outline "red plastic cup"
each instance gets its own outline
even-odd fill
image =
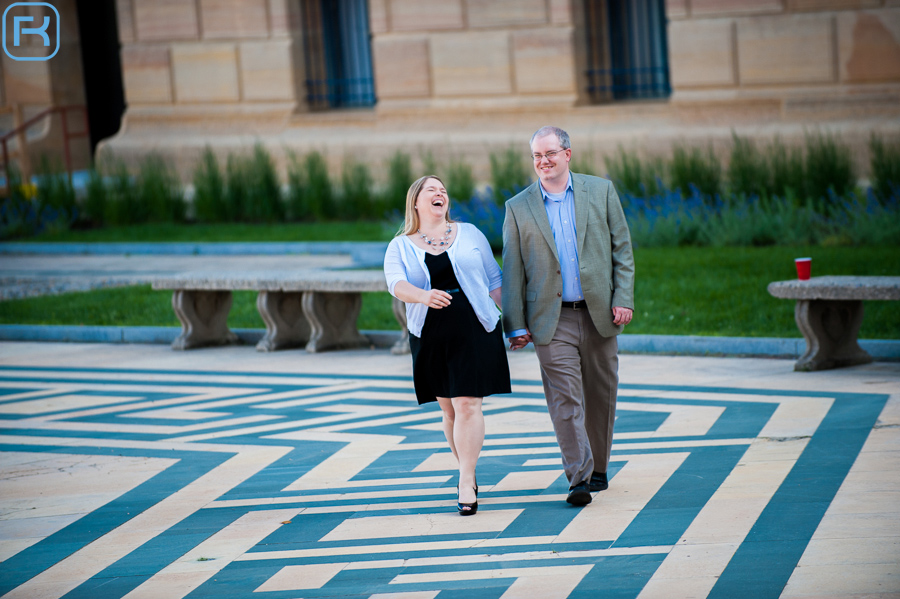
[[[803,280],[809,280],[811,273],[811,258],[807,257],[803,258],[799,258],[795,259],[795,263],[797,272],[798,279]]]

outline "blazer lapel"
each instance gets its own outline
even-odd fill
[[[559,258],[551,227],[549,221],[544,204],[543,197],[540,191],[539,182],[533,184],[528,197],[528,204],[532,212],[534,220],[558,262]]]
[[[587,190],[587,186],[583,178],[573,173],[573,193],[575,208],[575,223],[577,239],[577,248],[578,256],[581,257],[583,253],[589,209],[589,195]]]

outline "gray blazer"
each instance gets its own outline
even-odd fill
[[[508,332],[528,328],[536,345],[548,345],[556,330],[561,308],[562,279],[556,247],[539,184],[535,183],[507,201],[503,235],[502,317],[504,330]],[[617,335],[624,329],[612,323],[612,306],[634,308],[634,263],[629,230],[620,201],[612,183],[604,178],[572,173],[578,253],[582,288],[590,315],[599,333],[605,337]]]

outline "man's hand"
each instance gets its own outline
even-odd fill
[[[520,349],[524,348],[527,344],[532,342],[532,338],[530,332],[525,333],[527,334],[509,338],[510,345],[510,349],[514,351]]]
[[[626,325],[631,322],[633,314],[633,310],[623,307],[612,307],[613,323],[616,325]]]

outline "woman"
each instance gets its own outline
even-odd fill
[[[511,392],[509,370],[499,321],[501,298],[501,273],[485,236],[473,225],[449,220],[449,197],[439,177],[430,175],[418,179],[408,190],[404,227],[388,246],[384,266],[389,292],[406,304],[407,323],[413,362],[414,387],[419,405],[437,400],[443,413],[443,430],[459,466],[458,510],[461,515],[474,515],[477,509],[476,463],[484,441],[483,396]]]

